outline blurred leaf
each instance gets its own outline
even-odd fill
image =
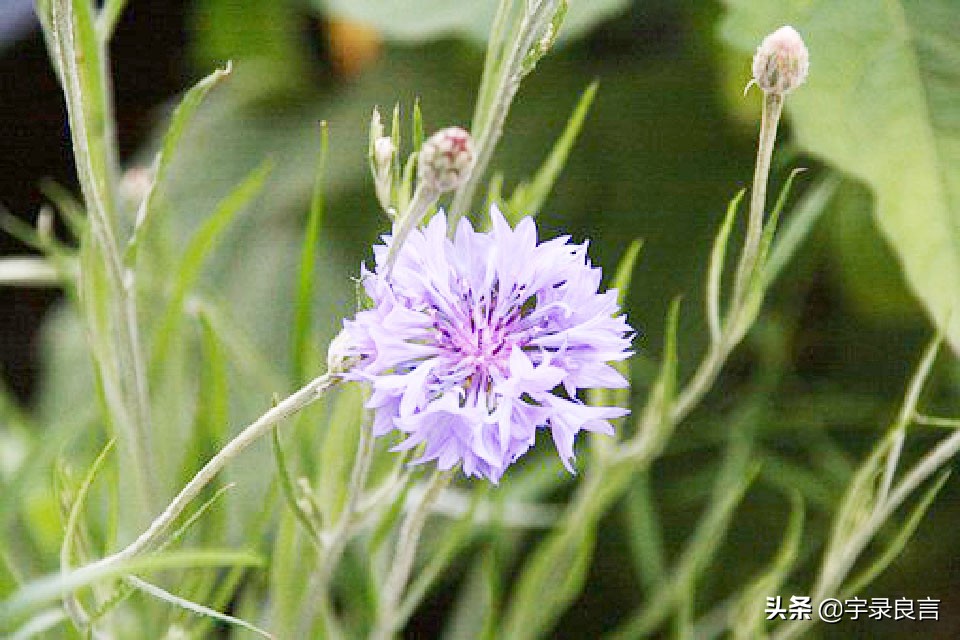
[[[126,574],[156,571],[179,568],[191,568],[233,566],[262,566],[262,558],[249,553],[226,550],[203,550],[205,551],[173,552],[146,556],[110,564],[91,564],[65,574],[52,575],[32,581],[19,590],[9,599],[0,604],[0,630],[36,608],[61,598],[66,594],[96,582],[119,577]]]
[[[290,36],[298,31],[300,24],[296,3],[289,0],[279,0],[271,2],[246,2],[239,6],[235,0],[198,0],[192,4],[193,12],[190,32],[193,36],[193,56],[199,67],[207,69],[230,60],[246,61],[256,67],[258,79],[276,88],[294,84],[306,75],[308,50],[304,40]],[[284,68],[286,73],[278,74],[270,72],[276,68]]]
[[[599,84],[594,80],[582,94],[564,130],[545,161],[531,182],[518,185],[511,196],[507,212],[508,221],[515,225],[523,216],[534,216],[539,212],[550,193],[563,168],[583,125],[584,121],[596,94]]]
[[[337,18],[359,22],[377,29],[388,39],[413,42],[456,35],[481,43],[486,42],[497,9],[498,0],[474,0],[470,2],[459,0],[394,0],[387,2],[372,0],[312,0],[313,4],[329,15]],[[615,17],[626,9],[631,0],[592,0],[588,2],[570,2],[560,39],[581,36],[603,21]]]
[[[756,604],[777,593],[796,562],[804,520],[804,504],[798,493],[792,495],[790,516],[780,548],[776,555],[765,572],[745,588],[738,600],[737,607],[730,623],[734,638],[738,640],[754,640],[765,637],[765,620],[764,611]]]
[[[812,58],[810,81],[791,95],[786,102],[800,146],[869,184],[876,198],[875,216],[878,226],[899,257],[909,285],[923,303],[934,324],[944,330],[954,350],[960,351],[960,103],[955,99],[960,83],[960,15],[953,0],[929,0],[925,2],[837,2],[802,0],[774,3],[727,0],[729,11],[721,29],[725,38],[744,52],[752,51],[764,35],[784,23],[793,24],[804,36]]]
[[[346,499],[347,490],[356,454],[361,429],[370,428],[362,424],[363,414],[364,390],[359,384],[344,385],[337,393],[327,420],[326,432],[320,452],[320,474],[317,491],[324,523],[331,524],[337,522]]]
[[[151,367],[159,367],[164,360],[171,342],[180,325],[184,305],[188,294],[194,285],[206,258],[221,239],[227,227],[238,213],[259,193],[267,176],[271,169],[271,163],[265,162],[247,176],[219,205],[188,244],[177,270],[173,283],[174,289],[154,343]]]
[[[128,579],[136,588],[145,593],[174,606],[182,608],[195,614],[211,618],[219,622],[245,629],[263,637],[272,638],[273,636],[266,631],[244,620],[222,613],[200,604],[191,601],[171,593],[155,585],[134,576],[129,576]]]
[[[225,68],[216,70],[192,87],[185,95],[173,113],[160,150],[155,158],[153,170],[153,177],[147,192],[139,206],[132,235],[128,244],[124,258],[128,265],[135,264],[136,256],[142,234],[146,232],[149,217],[156,209],[156,195],[166,179],[167,171],[187,126],[208,92],[217,83],[230,74],[232,65],[228,62]],[[62,205],[60,210],[67,210]]]
[[[325,209],[326,195],[325,177],[329,147],[328,125],[325,121],[320,123],[320,147],[310,211],[304,235],[294,312],[295,316],[293,328],[292,353],[291,357],[293,372],[292,378],[295,385],[301,385],[307,382],[306,364],[311,327],[316,266],[316,250]]]
[[[850,581],[844,588],[844,592],[852,595],[861,592],[894,561],[898,558],[914,533],[936,497],[950,475],[950,469],[945,469],[924,494],[894,537],[880,555],[870,563],[868,567]]]

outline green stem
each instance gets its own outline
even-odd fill
[[[437,469],[428,482],[419,501],[413,509],[407,513],[400,530],[396,553],[381,594],[376,624],[371,636],[371,640],[389,640],[396,633],[399,620],[398,608],[412,570],[420,537],[428,515],[433,505],[443,490],[451,481],[453,473],[449,471],[442,471]]]
[[[133,274],[124,270],[116,232],[116,140],[107,61],[107,41],[94,26],[88,7],[78,13],[73,0],[54,0],[50,8],[52,39],[66,102],[77,170],[88,211],[92,236],[100,250],[109,284],[113,332],[107,338],[115,342],[116,362],[108,367],[101,366],[101,375],[119,390],[119,397],[108,393],[111,417],[116,429],[128,429],[124,439],[138,487],[144,498],[143,507],[150,508],[154,501],[155,492],[150,437],[149,396],[137,327],[137,316]]]
[[[93,564],[89,567],[109,565],[131,558],[151,548],[164,534],[184,510],[227,464],[259,438],[268,433],[274,426],[318,400],[340,380],[337,376],[326,374],[315,379],[277,404],[241,432],[206,463],[184,487],[141,535],[124,549]]]
[[[753,272],[757,265],[759,247],[763,231],[765,202],[772,155],[775,144],[778,126],[783,106],[783,96],[775,93],[765,93],[762,111],[761,124],[751,198],[747,233],[737,272],[731,309],[738,309],[746,295]]]
[[[474,116],[472,128],[479,129],[475,134],[476,162],[467,179],[455,193],[450,209],[448,227],[452,236],[459,221],[471,204],[480,180],[484,174],[503,131],[504,124],[523,77],[522,69],[524,58],[557,9],[558,0],[541,0],[532,7],[526,7],[516,38],[512,42],[500,75],[491,105],[487,107],[482,97],[487,93],[486,87],[481,86],[478,102],[478,112]],[[488,55],[487,66],[492,62]]]

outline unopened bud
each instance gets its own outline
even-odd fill
[[[376,164],[378,172],[388,171],[396,149],[390,137],[383,136],[376,139],[374,143],[374,160]]]
[[[786,94],[804,83],[807,77],[809,68],[809,54],[801,36],[793,27],[783,26],[764,38],[753,59],[753,80],[765,93]]]
[[[467,179],[475,161],[473,141],[470,133],[459,127],[448,127],[437,132],[424,142],[420,150],[418,160],[418,178],[423,185],[440,193],[450,191],[457,188]]]

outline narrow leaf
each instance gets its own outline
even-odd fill
[[[146,230],[150,217],[154,214],[158,204],[156,200],[159,186],[165,184],[168,169],[174,157],[180,141],[189,123],[210,89],[232,72],[232,64],[228,62],[225,68],[216,70],[200,81],[189,90],[173,113],[160,150],[154,162],[153,179],[149,188],[138,209],[134,229],[126,250],[125,261],[128,265],[134,265],[141,239]]]
[[[130,576],[126,579],[142,592],[167,603],[199,615],[208,617],[227,624],[245,629],[266,638],[274,638],[270,633],[246,621],[220,612],[176,595],[146,581],[134,576]]]
[[[327,165],[329,148],[329,136],[327,122],[320,122],[320,149],[310,210],[303,242],[296,300],[291,359],[293,370],[292,376],[295,386],[300,386],[306,382],[307,356],[311,351],[310,338],[314,297],[316,261],[316,249],[324,216]]]
[[[595,97],[599,84],[594,80],[582,94],[561,135],[548,156],[530,183],[519,186],[512,195],[508,207],[511,224],[516,224],[523,215],[537,215],[550,193],[564,166],[578,136]]]
[[[722,330],[721,321],[722,307],[721,294],[722,288],[721,283],[725,262],[726,250],[738,207],[745,193],[745,189],[741,189],[729,203],[726,214],[714,242],[711,254],[708,273],[706,302],[707,306],[707,317],[711,340],[713,344],[719,344]]]
[[[173,279],[174,288],[164,316],[156,335],[151,362],[151,367],[157,367],[162,361],[180,324],[184,304],[189,293],[199,276],[203,264],[210,253],[221,239],[225,230],[239,212],[259,193],[267,176],[271,169],[272,163],[267,161],[251,172],[245,180],[221,201],[211,216],[196,233],[187,246]]]

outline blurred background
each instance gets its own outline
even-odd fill
[[[321,253],[325,268],[318,301],[320,338],[329,338],[354,303],[349,279],[387,223],[378,212],[365,160],[367,125],[374,104],[388,112],[397,101],[406,116],[419,97],[428,131],[452,124],[468,126],[482,67],[488,3],[407,2],[174,0],[132,0],[122,20],[112,50],[120,147],[125,168],[144,166],[152,156],[165,118],[180,92],[227,60],[234,60],[234,75],[210,95],[177,161],[168,203],[170,233],[188,237],[215,203],[266,157],[275,163],[265,192],[234,228],[205,275],[264,352],[285,354],[290,284],[316,163],[320,120],[329,121],[331,141],[330,197]],[[644,380],[659,356],[665,310],[675,295],[683,295],[681,362],[688,372],[706,344],[701,301],[709,246],[729,199],[751,180],[760,94],[741,95],[749,74],[750,54],[727,46],[718,34],[725,7],[716,2],[602,0],[579,10],[557,48],[522,86],[491,169],[504,174],[505,192],[536,171],[588,83],[598,79],[600,88],[577,145],[539,220],[545,235],[568,233],[591,242],[591,257],[610,271],[631,239],[645,241],[626,311],[639,333],[634,374]],[[853,468],[890,421],[931,327],[901,277],[897,260],[873,225],[871,192],[846,178],[805,246],[776,285],[756,330],[727,366],[720,388],[674,438],[672,450],[654,467],[655,491],[665,527],[664,546],[679,549],[699,513],[718,463],[714,451],[747,397],[761,433],[762,480],[749,494],[703,592],[707,603],[743,582],[757,564],[743,561],[773,555],[789,508],[786,491],[801,486],[810,507],[802,554],[814,560],[821,551],[831,510]],[[0,204],[32,225],[43,200],[40,187],[48,177],[77,190],[62,99],[28,0],[0,0]],[[61,416],[86,387],[75,378],[90,378],[81,343],[60,313],[56,290],[0,288],[0,356],[4,383],[41,416]],[[959,483],[950,480],[901,558],[862,597],[940,597],[940,624],[851,622],[814,631],[824,638],[960,637]],[[615,511],[601,541],[584,600],[567,614],[559,638],[610,627],[639,601],[640,588],[622,565],[629,546]],[[774,165],[773,192],[794,166],[811,168],[794,185],[798,196],[828,170],[790,145],[789,118]],[[929,404],[956,415],[960,369],[944,361],[927,394]],[[412,623],[409,637],[433,637],[446,602],[441,594]],[[1,236],[3,255],[26,253],[14,239]],[[937,434],[920,430],[912,444],[926,447]],[[807,585],[815,565],[808,561],[796,580]],[[817,74],[817,50],[812,50],[812,73]]]

